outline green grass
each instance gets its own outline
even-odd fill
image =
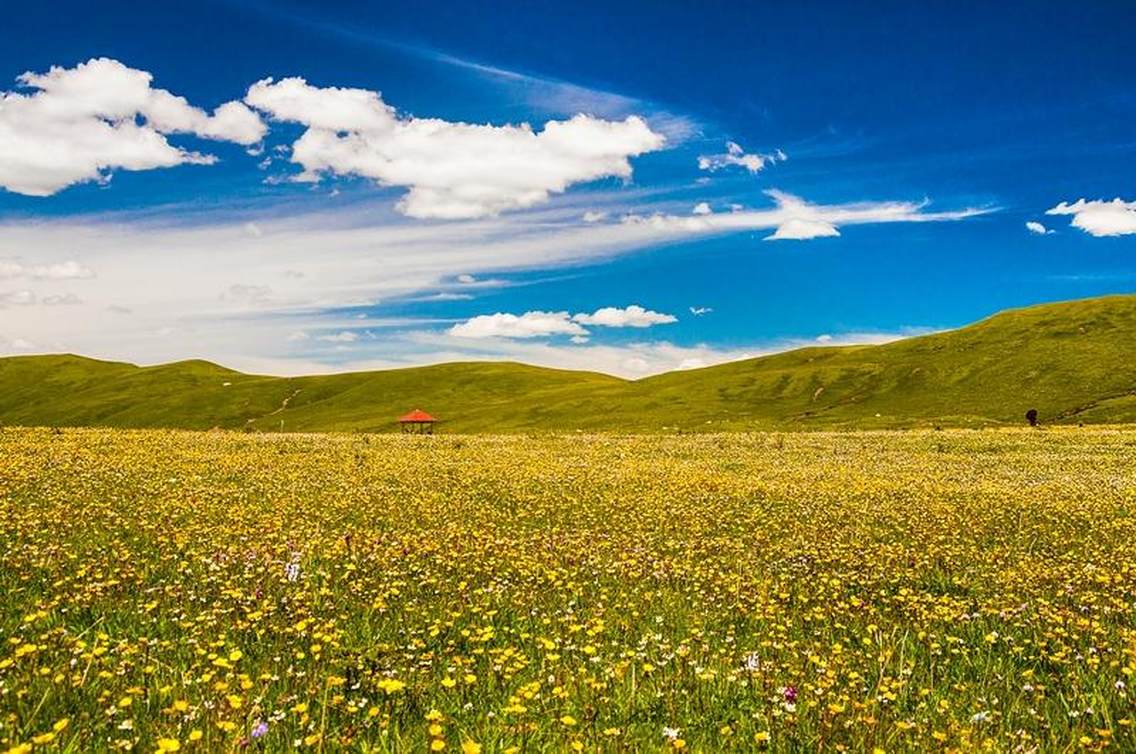
[[[308,431],[396,431],[395,417],[417,406],[443,419],[439,432],[502,432],[568,430],[638,432],[932,426],[980,426],[1021,423],[1026,408],[1037,408],[1046,423],[1111,423],[1136,421],[1136,296],[1114,296],[1010,310],[962,329],[877,346],[819,347],[633,381],[592,373],[548,369],[511,363],[456,363],[427,367],[286,379],[247,375],[197,360],[146,368],[67,355],[0,358],[0,421],[12,425],[208,428]]]

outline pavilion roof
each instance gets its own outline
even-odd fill
[[[435,422],[438,420],[429,414],[419,409],[416,409],[398,418],[399,423],[420,423]]]

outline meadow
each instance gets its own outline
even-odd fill
[[[0,430],[0,751],[456,751],[460,752],[659,751],[1136,751],[1133,676],[1136,666],[1136,429],[1066,427],[1045,429],[659,436],[371,436],[88,429]]]
[[[656,434],[756,431],[999,427],[1023,425],[1026,410],[1037,409],[1045,424],[1136,424],[1136,368],[1131,353],[1136,337],[1136,294],[1046,304],[1006,311],[966,327],[870,346],[812,346],[700,368],[682,369],[632,381],[607,375],[502,362],[461,362],[385,370],[288,377],[246,374],[200,360],[142,367],[61,354],[0,358],[0,425],[77,427],[256,430],[264,432],[399,432],[396,418],[417,407],[441,419],[439,432],[466,434],[574,432]]]

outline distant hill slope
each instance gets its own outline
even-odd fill
[[[1037,408],[1044,422],[1136,422],[1136,296],[1114,296],[1010,310],[957,330],[876,346],[816,347],[690,371],[674,372],[633,382],[599,374],[548,369],[511,363],[455,363],[426,367],[334,375],[282,378],[247,375],[199,360],[145,368],[66,355],[0,358],[0,423],[18,425],[214,428],[303,431],[395,431],[394,417],[418,406],[444,419],[439,432],[504,432],[537,430],[644,431],[676,430],[697,431],[915,426],[919,425],[974,426],[1021,422],[1026,408]]]

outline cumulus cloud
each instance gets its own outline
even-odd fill
[[[0,308],[7,306],[26,306],[36,304],[37,298],[34,292],[29,290],[17,290],[19,291],[0,292]]]
[[[356,342],[359,338],[358,332],[350,331],[342,331],[340,332],[318,336],[317,340],[335,343],[351,343]]]
[[[61,280],[86,279],[95,277],[94,271],[78,262],[73,260],[57,263],[29,266],[13,261],[6,261],[0,260],[0,279],[8,278],[25,277],[37,280]]]
[[[33,342],[17,337],[10,337],[0,334],[0,353],[10,354],[15,353],[23,353],[35,350],[36,346]]]
[[[555,335],[587,336],[588,331],[571,320],[568,312],[529,311],[521,315],[516,315],[509,313],[499,313],[477,316],[450,328],[447,333],[455,337],[475,339],[496,338],[518,338],[522,339]]]
[[[614,307],[603,307],[591,313],[579,313],[571,315],[566,311],[553,312],[539,311],[530,311],[520,315],[508,313],[497,313],[490,315],[479,315],[448,329],[448,334],[456,337],[473,339],[496,338],[525,339],[558,335],[569,335],[574,344],[588,343],[590,333],[582,325],[619,328],[625,327],[642,328],[678,321],[674,316],[649,310],[637,305],[631,305],[624,308]]]
[[[764,240],[804,240],[822,237],[837,237],[841,234],[831,223],[818,219],[792,218],[777,227],[776,231]]]
[[[778,191],[767,192],[788,216],[784,222],[778,225],[774,233],[766,237],[765,240],[805,240],[822,237],[838,237],[840,233],[831,220],[825,217],[823,212],[797,197]]]
[[[72,293],[54,294],[46,296],[42,299],[42,304],[46,306],[68,306],[79,305],[83,303],[82,299]]]
[[[232,303],[252,305],[261,304],[270,301],[272,294],[272,290],[269,286],[242,284],[232,284],[219,295],[221,301]]]
[[[300,123],[308,128],[292,146],[291,160],[304,169],[294,180],[317,181],[325,174],[356,175],[373,179],[380,184],[408,188],[397,207],[402,213],[417,218],[462,219],[485,217],[538,205],[575,184],[612,176],[627,179],[633,174],[629,158],[660,149],[666,140],[637,115],[615,122],[581,114],[567,120],[550,120],[538,131],[528,124],[495,126],[402,116],[373,90],[312,86],[300,77],[280,80],[265,79],[250,87],[244,102],[280,121]]]
[[[695,205],[692,210],[692,214],[697,215],[708,215],[712,213],[712,210],[710,206],[707,202],[700,202]]]
[[[1045,235],[1054,233],[1054,231],[1047,228],[1042,223],[1035,221],[1026,221],[1025,226],[1030,233],[1041,235]]]
[[[587,211],[583,214],[582,218],[585,223],[592,223],[599,222],[607,218],[608,214],[606,211]]]
[[[585,325],[611,327],[621,327],[644,328],[660,324],[674,323],[678,319],[672,315],[661,313],[646,309],[638,305],[631,305],[624,308],[612,307],[601,308],[592,313],[578,313],[572,317],[572,321]]]
[[[770,164],[787,159],[785,153],[779,150],[771,154],[748,153],[736,142],[731,141],[726,143],[727,151],[721,154],[702,155],[698,159],[698,166],[701,170],[714,171],[733,166],[741,167],[752,173],[757,173]]]
[[[27,272],[28,276],[36,279],[53,280],[88,279],[95,276],[94,271],[74,260],[53,264],[32,266]]]
[[[1104,237],[1136,234],[1136,202],[1125,202],[1118,197],[1111,201],[1100,200],[1088,201],[1081,199],[1071,204],[1063,202],[1047,211],[1046,215],[1072,215],[1071,226],[1079,229],[1095,237]]]
[[[703,316],[709,313],[713,313],[713,309],[709,307],[702,307],[690,306],[689,308],[689,312],[695,316]]]
[[[261,140],[266,129],[259,117],[243,103],[233,101],[221,105],[211,115],[166,90],[152,87],[152,75],[108,58],[96,58],[72,68],[53,67],[46,73],[24,73],[17,80],[32,93],[0,92],[0,186],[12,192],[33,196],[48,196],[76,183],[106,179],[109,170],[144,170],[186,164],[210,164],[215,157],[186,150],[168,143],[167,134],[190,133],[203,138],[249,145]]]

